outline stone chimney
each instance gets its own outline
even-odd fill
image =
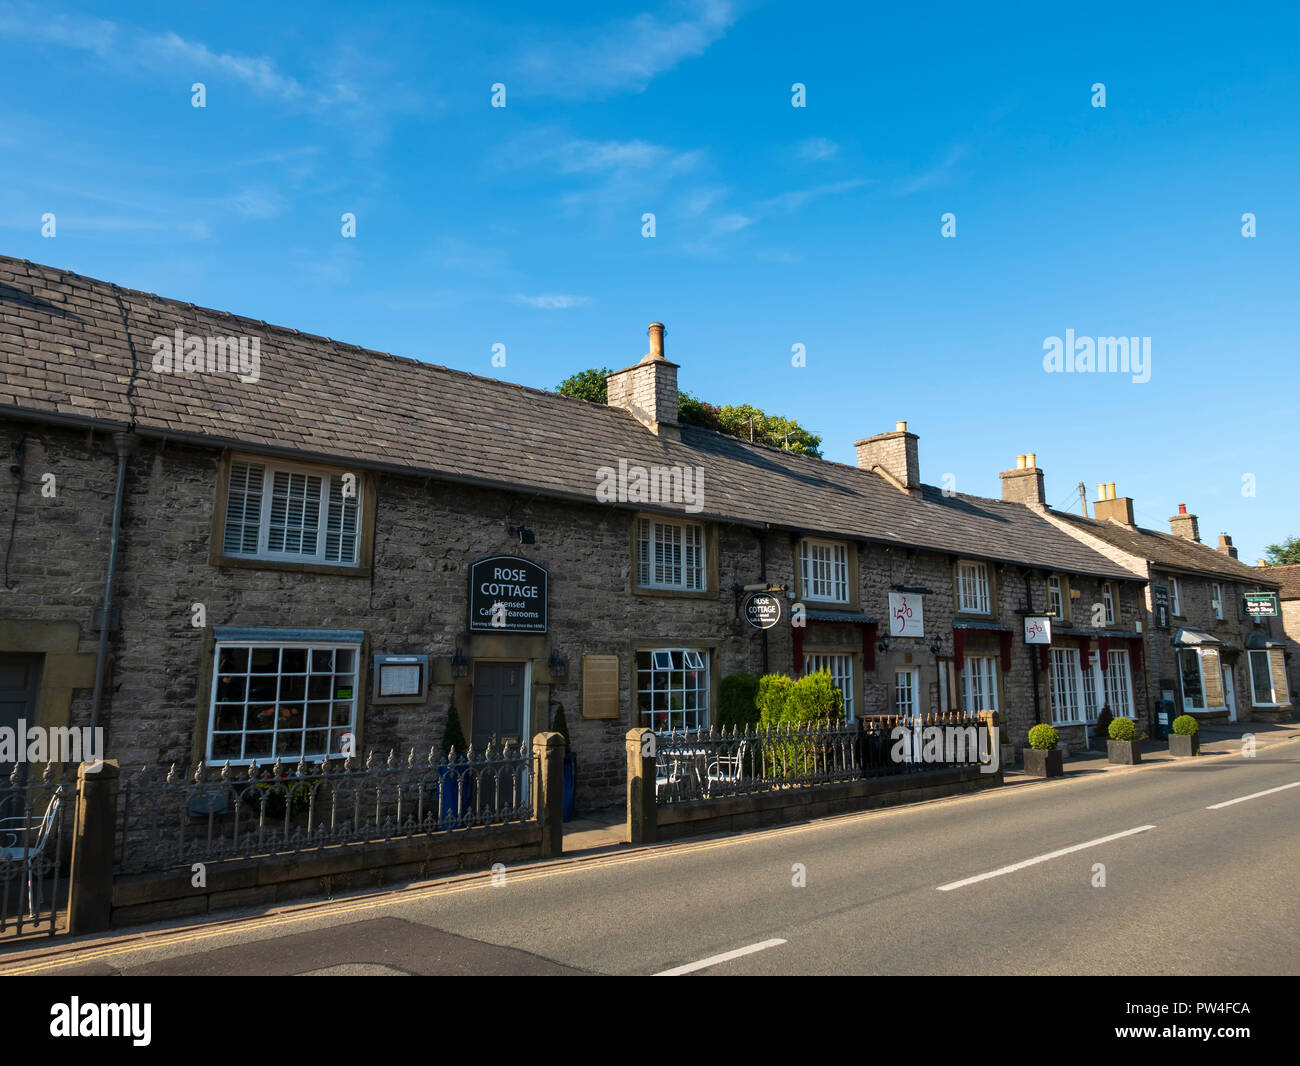
[[[1218,538],[1218,551],[1227,555],[1234,559],[1238,559],[1238,551],[1233,545],[1231,536],[1224,534],[1220,534]]]
[[[856,442],[857,464],[860,468],[877,473],[899,490],[911,493],[920,493],[918,435],[908,432],[906,421],[897,421],[895,431],[875,435]]]
[[[1015,502],[1037,508],[1045,508],[1046,504],[1043,473],[1036,465],[1036,453],[1016,456],[1016,469],[1001,472],[1002,500],[1010,502]]]
[[[679,439],[677,370],[679,365],[665,359],[664,351],[665,326],[661,323],[651,323],[648,329],[651,350],[635,365],[607,375],[607,404],[627,410],[652,432],[673,439]]]
[[[1178,504],[1178,514],[1169,518],[1171,533],[1176,537],[1200,543],[1197,515],[1187,513],[1186,504]]]
[[[1115,483],[1106,483],[1097,485],[1099,498],[1094,502],[1094,518],[1099,521],[1113,520],[1129,527],[1134,527],[1133,499],[1128,497],[1117,498]]]

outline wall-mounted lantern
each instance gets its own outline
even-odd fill
[[[463,678],[469,675],[469,664],[458,645],[451,659],[451,666],[453,677],[458,678]]]

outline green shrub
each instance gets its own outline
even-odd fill
[[[743,730],[756,727],[760,720],[760,713],[756,701],[760,684],[758,678],[748,673],[741,672],[724,677],[720,684],[720,695],[718,724],[721,728]]]
[[[562,734],[566,747],[572,747],[572,743],[568,728],[565,709],[562,704],[557,703],[554,718],[552,724],[552,731]]]
[[[843,713],[843,695],[834,685],[829,672],[824,671],[804,676],[796,681],[785,675],[769,674],[759,679],[756,699],[760,724],[765,727],[791,726],[841,718]]]
[[[468,746],[463,731],[457,709],[453,703],[449,708],[447,720],[444,728],[442,742],[442,750],[444,755],[449,755],[453,746],[458,754],[464,754]]]
[[[1126,742],[1131,742],[1137,739],[1137,728],[1133,720],[1125,717],[1112,718],[1109,727],[1109,736],[1111,740]]]
[[[1050,725],[1043,723],[1030,728],[1028,735],[1028,741],[1031,748],[1035,750],[1050,750],[1055,749],[1059,741],[1059,732]]]
[[[757,688],[756,705],[760,713],[760,722],[766,727],[774,727],[783,721],[795,682],[788,676],[781,674],[768,674],[759,679]]]
[[[1182,715],[1174,719],[1172,726],[1173,733],[1177,735],[1196,735],[1199,731],[1199,723],[1195,718],[1189,715]]]

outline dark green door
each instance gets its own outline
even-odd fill
[[[526,725],[526,664],[522,662],[477,662],[474,669],[472,739],[474,747],[481,751],[494,736],[499,741],[520,742],[523,738]]]
[[[37,724],[37,701],[42,661],[42,655],[0,653],[0,728],[10,731],[16,731],[20,720],[25,722],[24,735],[15,737],[17,744],[22,747],[26,744],[25,729]],[[13,812],[7,810],[7,795],[14,763],[0,760],[0,817],[10,816]],[[25,775],[20,772],[20,783]]]

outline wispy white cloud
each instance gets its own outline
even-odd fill
[[[759,208],[764,211],[773,210],[792,212],[799,210],[813,200],[846,192],[872,184],[868,179],[849,179],[802,189],[794,190],[760,201]]]
[[[958,164],[965,158],[967,151],[964,145],[959,144],[952,147],[942,162],[912,177],[898,181],[893,191],[896,196],[905,196],[947,184],[952,180]]]
[[[702,53],[725,35],[738,16],[732,0],[693,0],[678,3],[662,14],[643,13],[631,18],[612,22],[574,40],[572,33],[565,33],[565,40],[536,42],[525,49],[516,66],[532,92],[563,97],[602,97],[625,91],[642,92],[653,78]]]
[[[565,310],[584,305],[590,303],[590,298],[583,296],[564,294],[545,294],[533,296],[518,294],[513,298],[516,303],[539,310]]]
[[[796,146],[796,151],[800,158],[807,161],[822,161],[834,158],[838,153],[839,147],[837,143],[826,138],[818,136],[801,140]]]

